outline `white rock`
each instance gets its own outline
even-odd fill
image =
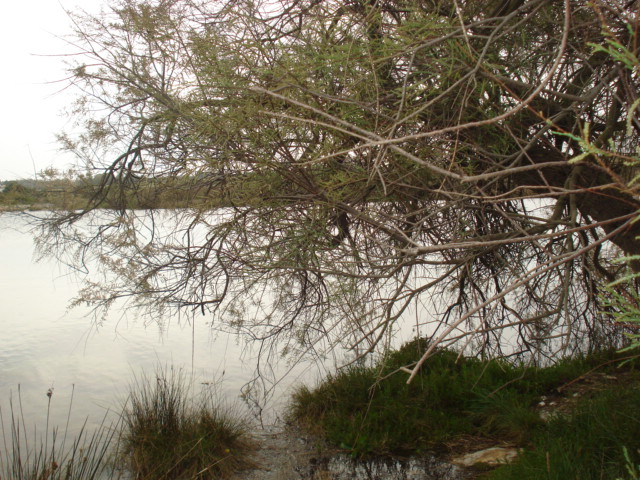
[[[491,465],[496,465],[509,463],[517,457],[519,450],[515,448],[497,447],[493,447],[464,455],[452,459],[452,463],[460,466],[469,467],[481,463]]]

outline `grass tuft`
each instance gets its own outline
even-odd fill
[[[208,388],[196,400],[191,397],[191,388],[182,372],[174,369],[159,369],[154,377],[142,376],[134,381],[123,415],[124,424],[121,448],[122,457],[137,479],[165,480],[183,478],[204,480],[224,477],[235,471],[252,465],[249,456],[254,446],[248,437],[246,424],[240,417],[221,407],[214,394]]]

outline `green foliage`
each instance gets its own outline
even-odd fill
[[[640,333],[634,333],[640,331],[640,295],[638,291],[640,256],[636,254],[620,258],[616,263],[626,265],[626,272],[614,281],[609,283],[603,288],[602,293],[604,306],[611,310],[618,324],[632,331],[627,333],[630,343],[623,351],[633,350],[640,347]],[[591,44],[595,51],[602,52],[623,65],[629,72],[637,72],[640,65],[636,49],[626,45],[610,31],[606,31],[605,45]],[[640,101],[640,97],[627,108],[625,121],[627,128],[627,134],[630,134]],[[640,165],[640,151],[636,146],[634,154],[622,158],[628,168],[635,169]],[[634,170],[627,182],[626,189],[631,195],[636,194],[637,181],[640,177]],[[626,26],[631,37],[637,42],[637,29],[628,22]],[[597,152],[605,158],[616,158],[615,151]],[[640,217],[636,217],[632,223],[640,222]],[[590,150],[586,149],[582,155],[588,154]],[[637,236],[636,241],[640,240]]]
[[[626,468],[628,476],[627,475],[626,480],[638,480],[640,479],[640,465],[636,465],[631,458],[628,451],[626,447],[624,447],[623,452],[626,464]],[[619,480],[624,480],[626,479],[621,478],[616,479]]]
[[[502,338],[515,333],[516,349],[540,359],[553,348],[576,352],[619,341],[594,292],[617,251],[602,245],[606,238],[630,254],[638,253],[637,223],[621,229],[618,222],[640,207],[639,200],[621,188],[628,160],[638,143],[637,76],[618,65],[614,53],[636,45],[635,11],[618,0],[612,9],[609,1],[535,2],[463,0],[456,2],[366,2],[268,1],[119,0],[101,14],[73,16],[79,55],[71,57],[70,81],[81,97],[71,110],[80,128],[62,141],[101,180],[83,212],[49,217],[38,242],[41,250],[69,261],[98,262],[110,281],[91,286],[83,300],[105,309],[123,297],[155,318],[186,309],[212,315],[212,321],[269,342],[286,335],[287,354],[307,354],[317,345],[376,345],[415,304],[430,311],[425,331],[460,329],[454,334],[484,354],[502,353]],[[166,235],[166,222],[157,222],[153,212],[130,214],[131,209],[182,207],[174,213],[176,235]],[[81,215],[88,219],[98,207],[107,210],[87,229],[73,228]],[[135,231],[134,216],[147,234],[126,233],[131,242],[120,242],[125,227]]]
[[[216,400],[210,391],[206,391],[199,400],[190,399],[190,391],[183,372],[172,370],[158,370],[154,378],[141,377],[132,387],[123,415],[123,427],[121,455],[129,470],[139,479],[167,479],[189,478],[202,480],[219,478],[241,467],[251,464],[248,457],[253,445],[246,436],[245,423],[229,411],[225,411]]]
[[[640,346],[640,325],[640,295],[636,287],[637,279],[640,278],[640,274],[636,273],[630,273],[616,281],[607,285],[602,294],[604,299],[604,305],[612,310],[615,318],[619,325],[628,329],[627,337],[629,338],[629,344],[621,351],[637,350]],[[622,259],[629,264],[640,261],[640,256],[635,256]]]

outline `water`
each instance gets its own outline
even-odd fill
[[[49,398],[46,393],[51,390],[50,423],[64,427],[72,401],[70,433],[78,432],[87,417],[90,425],[98,425],[107,412],[119,412],[134,374],[153,374],[158,365],[181,369],[194,378],[194,384],[218,383],[223,398],[230,403],[238,403],[242,388],[254,377],[255,353],[234,335],[212,331],[205,317],[190,322],[167,319],[164,329],[117,309],[112,311],[99,328],[93,321],[89,309],[77,308],[68,311],[69,300],[79,291],[80,279],[52,261],[33,262],[33,242],[25,218],[16,214],[1,214],[0,219],[0,397],[0,407],[6,416],[12,400],[15,408],[20,400],[27,424],[45,428]],[[285,402],[291,385],[318,375],[318,365],[298,365],[277,387],[273,398],[264,413],[268,420],[273,419]]]
[[[117,417],[135,375],[145,372],[152,375],[159,365],[180,369],[192,376],[197,389],[203,384],[218,384],[222,399],[241,407],[238,401],[243,387],[254,377],[256,354],[235,335],[212,331],[206,317],[196,318],[194,322],[182,322],[167,318],[163,328],[115,308],[98,327],[87,308],[67,309],[81,285],[82,280],[53,261],[33,262],[33,243],[26,218],[16,214],[0,214],[0,394],[0,409],[5,415],[20,402],[27,429],[34,427],[42,434],[46,429],[48,412],[51,426],[57,425],[72,437],[78,434],[87,418],[89,427],[98,427],[106,414],[109,422]],[[327,459],[322,466],[336,478],[430,478],[447,479],[462,478],[459,469],[430,458],[412,459],[405,461],[354,462],[350,458],[338,455]],[[298,364],[277,386],[260,419],[267,423],[273,422],[286,402],[292,386],[302,382],[311,384],[327,370],[333,370],[337,362],[333,360],[323,364]],[[288,369],[286,365],[275,365],[275,379],[280,378]],[[416,332],[409,327],[404,336],[411,338]],[[70,424],[66,425],[69,410],[71,414]]]

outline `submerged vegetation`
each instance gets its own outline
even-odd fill
[[[559,361],[545,368],[516,365],[503,360],[482,361],[475,358],[465,358],[452,351],[439,351],[411,384],[406,384],[406,377],[393,373],[427,346],[424,339],[410,343],[387,356],[377,365],[351,367],[330,376],[313,389],[301,386],[294,395],[289,418],[325,438],[332,444],[357,456],[420,453],[430,452],[446,456],[497,444],[509,444],[524,448],[526,452],[513,465],[500,468],[488,474],[488,478],[511,479],[588,479],[611,478],[625,474],[625,447],[631,462],[640,461],[640,416],[640,370],[635,359],[620,367],[622,356],[611,351]],[[544,398],[554,406],[547,415],[541,414],[540,401]]]

